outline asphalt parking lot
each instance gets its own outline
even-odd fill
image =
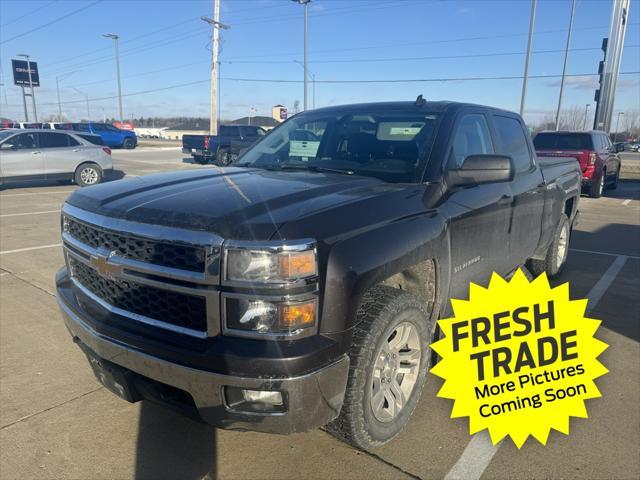
[[[567,269],[555,283],[569,282],[572,298],[589,298],[590,317],[604,320],[598,336],[610,345],[600,358],[611,372],[597,381],[603,397],[586,403],[590,419],[572,419],[569,437],[553,430],[545,447],[530,439],[519,452],[509,440],[494,448],[483,434],[470,438],[466,419],[450,419],[451,401],[435,397],[441,381],[431,375],[412,421],[402,435],[373,454],[357,451],[320,430],[289,436],[223,431],[199,424],[150,403],[126,404],[98,384],[80,350],[72,342],[64,327],[54,297],[54,274],[63,263],[59,237],[59,209],[66,196],[76,187],[70,184],[9,187],[0,193],[0,479],[51,478],[134,478],[138,479],[289,478],[577,478],[640,479],[640,219],[640,182],[628,181],[599,199],[581,198],[581,220],[572,237]],[[187,162],[176,147],[114,151],[116,178],[181,168],[207,168]]]

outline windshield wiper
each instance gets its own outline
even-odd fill
[[[354,171],[353,170],[325,167],[314,165],[287,164],[286,164],[280,164],[274,165],[277,169],[284,170],[288,169],[297,170],[306,170],[316,172],[339,173],[337,174],[353,175]]]

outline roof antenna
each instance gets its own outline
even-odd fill
[[[415,105],[419,107],[422,107],[426,102],[426,100],[424,99],[422,94],[418,95],[418,96],[415,101]]]

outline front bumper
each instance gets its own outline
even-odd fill
[[[111,339],[97,332],[81,318],[77,305],[69,305],[63,296],[58,294],[57,299],[67,327],[75,342],[79,344],[93,363],[96,357],[123,368],[126,373],[132,372],[133,376],[145,381],[171,387],[189,395],[200,418],[211,425],[222,428],[284,434],[302,432],[325,425],[338,415],[342,406],[349,368],[349,358],[345,354],[333,363],[305,375],[286,378],[259,378],[227,375],[196,369],[173,363],[147,354],[123,343]],[[277,413],[261,413],[240,411],[227,405],[224,392],[226,386],[254,390],[276,390],[282,392],[285,400],[285,410]],[[133,401],[147,397],[143,391],[135,392],[129,400]],[[136,390],[135,382],[124,386],[126,390]]]

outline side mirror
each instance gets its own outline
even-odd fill
[[[514,177],[515,172],[512,158],[508,156],[493,154],[481,154],[479,155],[471,155],[466,157],[461,167],[448,170],[445,177],[448,187],[469,186],[491,183],[511,181]]]

